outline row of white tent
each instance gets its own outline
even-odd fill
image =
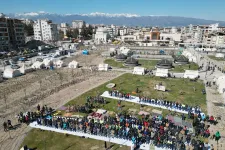
[[[30,66],[34,69],[36,69],[49,68],[51,66],[56,66],[54,67],[60,68],[65,66],[65,63],[61,60],[51,61],[53,60],[48,59],[44,59],[42,62],[38,61],[34,62],[32,66]]]
[[[225,75],[221,76],[220,76],[216,78],[215,76],[214,80],[216,83],[218,92],[222,94],[223,93],[225,93],[224,90],[225,92]]]
[[[187,78],[192,79],[198,78],[199,74],[198,70],[186,70],[183,76],[183,78]],[[160,77],[168,77],[169,75],[169,71],[168,69],[158,68],[157,69],[155,73],[155,76]],[[145,75],[146,69],[143,67],[134,67],[133,74],[140,75]]]
[[[210,52],[214,52],[218,50],[215,48],[195,48],[196,51],[201,51]]]

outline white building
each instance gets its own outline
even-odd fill
[[[106,28],[101,27],[97,29],[95,36],[95,41],[97,44],[106,43],[108,40],[110,35],[109,34]]]
[[[75,20],[73,21],[72,22],[72,28],[82,28],[83,26],[84,24],[85,26],[85,22],[82,20]]]
[[[133,41],[137,40],[137,36],[135,35],[123,35],[125,36],[121,36],[121,40],[124,41]]]
[[[34,38],[35,40],[48,41],[57,41],[58,39],[58,33],[57,24],[53,24],[52,21],[48,20],[39,20],[35,21],[35,22],[33,26],[34,30]]]
[[[124,36],[124,35],[128,34],[128,29],[126,28],[121,28],[123,29],[119,29],[119,32],[120,36]]]
[[[160,40],[168,40],[177,41],[181,41],[181,33],[161,33],[160,36]]]
[[[69,25],[66,23],[61,23],[60,26],[60,30],[64,33],[64,37],[66,35]]]

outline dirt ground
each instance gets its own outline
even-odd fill
[[[69,62],[75,60],[79,62],[82,68],[71,70],[73,69],[63,68],[52,71],[50,70],[39,70],[17,78],[6,81],[0,84],[0,124],[1,122],[0,131],[0,150],[14,150],[18,149],[24,138],[29,131],[31,129],[25,125],[23,125],[15,130],[8,132],[4,132],[2,127],[3,122],[9,119],[12,120],[13,125],[17,124],[17,119],[14,117],[20,112],[35,110],[38,103],[42,105],[46,105],[50,106],[54,108],[58,108],[72,99],[75,98],[85,92],[123,74],[118,72],[104,72],[92,71],[88,69],[81,69],[84,68],[88,68],[92,65],[98,65],[99,63],[103,63],[104,59],[96,53],[86,56],[81,55],[70,58],[64,61]]]

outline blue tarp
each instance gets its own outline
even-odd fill
[[[160,54],[164,54],[164,50],[160,50]]]
[[[89,54],[88,50],[83,50],[82,54],[84,55],[88,55]]]

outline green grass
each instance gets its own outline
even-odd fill
[[[105,62],[103,63],[109,64],[109,66],[113,67],[124,68],[123,63],[124,62],[118,62],[113,59],[107,59],[103,61]]]
[[[212,55],[207,56],[211,59],[218,61],[225,61],[225,59],[223,58],[218,58]]]
[[[154,69],[158,61],[159,60],[138,60],[140,65],[141,66],[147,69]],[[109,64],[111,67],[124,68],[126,67],[122,64],[125,62],[118,62],[113,59],[107,59],[103,62],[107,64]]]
[[[127,92],[132,93],[130,92],[136,91],[137,86],[141,92],[137,95],[152,97],[150,98],[160,98],[167,99],[167,100],[180,102],[184,104],[188,104],[193,106],[197,105],[201,106],[202,110],[206,113],[206,97],[201,92],[203,88],[204,90],[204,85],[201,81],[193,82],[192,82],[187,79],[178,79],[174,78],[170,79],[164,79],[157,77],[141,76],[129,74],[125,74],[121,76],[96,88],[93,89],[70,101],[65,105],[80,104],[84,104],[86,101],[86,97],[89,96],[95,96],[99,94],[102,94],[104,91],[109,90],[106,86],[109,83],[115,83],[116,85],[116,89],[123,92]],[[109,99],[109,103],[103,106],[101,106],[102,108],[110,111],[117,112],[117,100]],[[123,102],[122,105],[125,105],[124,110],[128,110],[129,108],[133,108],[138,110],[139,111],[140,110],[140,106],[136,104],[128,102]],[[162,84],[166,86],[166,89],[170,92],[162,92],[154,90],[154,86],[162,81]],[[146,105],[144,109],[152,109],[151,107],[147,106]],[[184,92],[183,96],[179,93]],[[194,86],[196,90],[194,93]],[[167,110],[162,110],[165,111]]]
[[[172,68],[173,73],[174,72],[182,72],[180,73],[185,72],[185,70],[198,70],[198,66],[199,67],[196,63],[191,63],[187,64],[181,65],[175,65],[173,70]],[[189,67],[190,65],[190,69]]]
[[[91,150],[91,148],[98,150],[105,150],[104,146],[104,141],[97,140],[91,139],[80,138],[80,137],[72,135],[67,135],[50,131],[42,131],[39,129],[32,129],[25,138],[21,146],[26,145],[30,148],[35,148],[39,150],[86,150]],[[125,146],[120,147],[120,146],[113,143],[106,142],[108,147],[114,145],[112,149],[113,150],[127,150],[131,149],[129,147]]]
[[[154,69],[156,65],[159,60],[140,60],[142,59],[138,60],[140,65],[145,68],[148,69]]]

